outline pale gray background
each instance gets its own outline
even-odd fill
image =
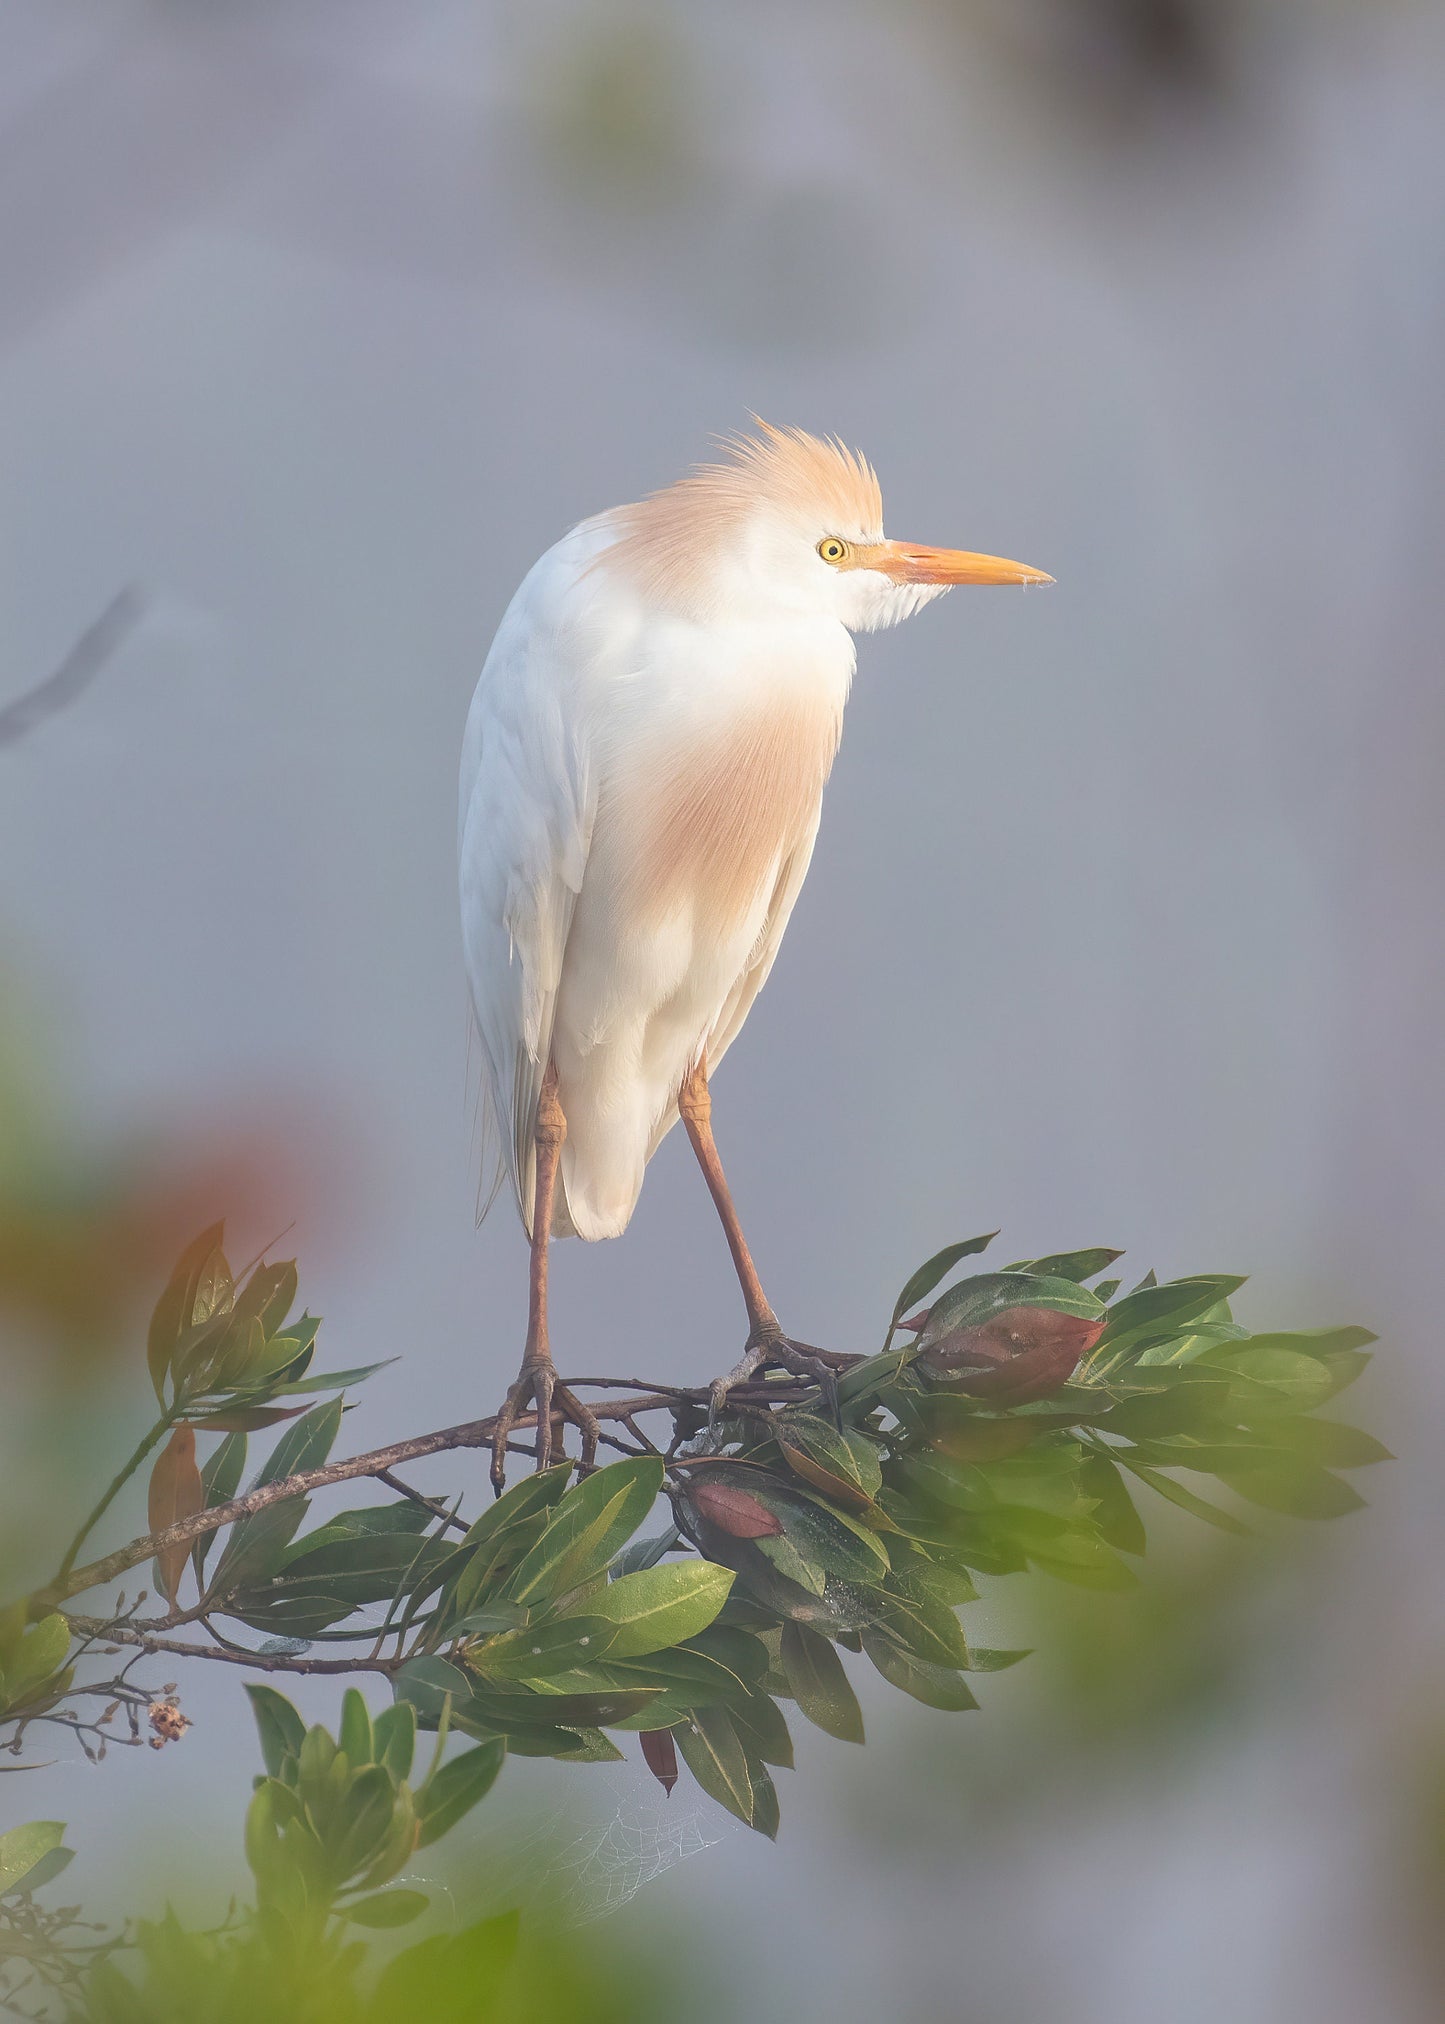
[[[1143,1783],[939,1836],[926,1865],[841,1832],[906,1752],[880,1699],[869,1756],[820,1742],[785,1789],[781,1848],[735,1833],[651,1887],[657,1919],[696,1914],[719,1946],[747,1920],[719,2015],[999,2019],[1325,2021],[1418,2014],[1386,1914],[1377,1747],[1428,1711],[1441,1638],[1440,1495],[1421,1432],[1441,1402],[1435,1323],[1441,1210],[1441,341],[1445,320],[1445,33],[1433,7],[1223,9],[1216,69],[1140,68],[1107,5],[597,4],[382,0],[77,5],[0,3],[0,700],[37,681],[123,583],[146,587],[149,618],[80,704],[0,756],[0,935],[48,1023],[76,1112],[92,1130],[280,1109],[312,1182],[282,1210],[337,1363],[402,1352],[347,1425],[353,1446],[492,1405],[522,1338],[524,1252],[505,1204],[478,1235],[454,884],[455,764],[466,703],[493,626],[523,569],[573,520],[668,480],[749,409],[855,440],[879,466],[892,534],[1019,555],[1059,579],[1050,593],[960,592],[896,633],[866,642],[812,874],[772,981],[717,1085],[717,1128],[775,1305],[805,1338],[867,1347],[905,1272],[941,1241],[1002,1222],[1008,1256],[1085,1241],[1124,1243],[1138,1267],[1253,1271],[1255,1319],[1367,1318],[1388,1338],[1388,1364],[1350,1404],[1407,1454],[1330,1546],[1336,1612],[1279,1708]],[[554,1333],[562,1364],[701,1378],[733,1359],[741,1332],[725,1254],[680,1137],[661,1152],[626,1241],[558,1255]],[[92,1882],[155,1826],[234,1839],[253,1754],[238,1680],[188,1684],[205,1729],[184,1749],[55,1774]]]

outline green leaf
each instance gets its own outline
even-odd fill
[[[255,1487],[263,1487],[325,1464],[342,1421],[343,1405],[338,1398],[311,1409],[287,1428],[258,1474]]]
[[[203,1506],[208,1510],[229,1502],[235,1497],[244,1470],[247,1451],[247,1440],[244,1432],[233,1431],[222,1440],[208,1459],[202,1471]],[[205,1565],[217,1536],[215,1532],[202,1534],[195,1542],[192,1558],[198,1589],[202,1589]]]
[[[15,1890],[28,1896],[48,1885],[69,1867],[75,1856],[75,1850],[60,1845],[45,1855],[27,1871]]]
[[[1330,1468],[1353,1468],[1395,1459],[1391,1452],[1370,1434],[1341,1423],[1310,1417],[1295,1419],[1275,1419],[1270,1422],[1268,1432],[1271,1443],[1286,1445]]]
[[[213,1578],[212,1591],[221,1595],[234,1588],[250,1585],[271,1575],[304,1516],[308,1500],[298,1497],[273,1504],[248,1515],[236,1524]],[[313,1408],[288,1426],[256,1478],[255,1488],[265,1487],[324,1464],[341,1424],[342,1402],[339,1398]]]
[[[728,1596],[735,1578],[731,1570],[703,1561],[669,1563],[621,1576],[587,1598],[584,1608],[589,1616],[604,1618],[617,1627],[617,1635],[609,1650],[613,1658],[637,1657],[674,1647],[701,1633],[714,1621]]]
[[[1109,1307],[1105,1331],[1081,1367],[1081,1371],[1095,1376],[1128,1361],[1147,1347],[1183,1333],[1186,1323],[1198,1318],[1245,1283],[1242,1277],[1230,1275],[1198,1275],[1159,1285],[1147,1281]]]
[[[374,1743],[371,1719],[364,1698],[356,1688],[346,1688],[343,1696],[341,1721],[338,1736],[338,1744],[354,1768],[372,1763],[374,1756]]]
[[[409,1701],[399,1700],[373,1718],[373,1745],[376,1761],[384,1765],[396,1780],[409,1779],[413,1761],[416,1730],[416,1712]]]
[[[753,1825],[755,1796],[745,1748],[730,1715],[721,1707],[698,1709],[690,1721],[673,1730],[675,1741],[685,1761],[701,1788],[747,1825]]]
[[[876,1625],[915,1657],[945,1668],[967,1667],[969,1656],[967,1641],[958,1620],[947,1607],[912,1596],[895,1594],[891,1590],[875,1598]]]
[[[862,1434],[850,1429],[840,1431],[828,1423],[809,1416],[792,1414],[775,1420],[774,1431],[782,1457],[789,1468],[812,1487],[847,1507],[869,1509],[881,1486],[882,1472],[877,1450]]]
[[[505,1592],[512,1598],[528,1604],[564,1594],[605,1569],[610,1559],[650,1513],[663,1484],[663,1465],[660,1457],[649,1456],[621,1461],[598,1470],[565,1492],[542,1534],[510,1577]]]
[[[804,1715],[816,1726],[839,1739],[861,1744],[865,1741],[862,1711],[833,1644],[814,1630],[795,1622],[784,1624],[781,1636],[781,1659],[792,1693]]]
[[[843,1373],[837,1380],[837,1397],[840,1408],[855,1408],[875,1398],[895,1380],[903,1369],[916,1355],[916,1348],[911,1345],[902,1349],[889,1351],[866,1359]]]
[[[587,1614],[517,1628],[469,1643],[464,1654],[469,1668],[485,1676],[518,1679],[539,1679],[599,1661],[615,1649],[619,1628],[599,1615]]]
[[[406,1949],[389,1961],[382,1973],[370,2013],[376,2024],[401,2024],[401,2020],[422,2020],[422,2024],[479,2024],[479,2006],[474,1992],[491,1991],[502,1979],[516,1950],[518,1914],[511,1913],[466,1927],[459,1932],[434,1935]]]
[[[296,1543],[283,1555],[279,1570],[284,1583],[325,1587],[358,1601],[390,1599],[400,1587],[425,1594],[425,1583],[439,1575],[451,1552],[444,1539],[420,1537],[410,1530],[396,1533],[377,1533],[336,1540],[312,1550],[305,1540]]]
[[[1241,1496],[1260,1507],[1303,1518],[1319,1520],[1340,1516],[1362,1507],[1365,1501],[1350,1484],[1304,1456],[1274,1455],[1254,1465],[1245,1460],[1227,1473],[1221,1470],[1219,1479]]]
[[[763,1763],[756,1761],[750,1756],[747,1764],[753,1796],[752,1828],[772,1841],[776,1841],[780,1823],[780,1810],[774,1781]]]
[[[16,1826],[0,1836],[0,1896],[16,1889],[37,1865],[61,1845],[65,1824],[52,1821],[37,1821]]]
[[[360,1383],[373,1374],[399,1361],[399,1357],[391,1357],[362,1366],[327,1372],[298,1375],[283,1383],[266,1386],[266,1395],[273,1397],[287,1396],[326,1390],[337,1390]]]
[[[964,1257],[981,1253],[999,1232],[995,1231],[944,1247],[915,1271],[905,1284],[895,1303],[883,1349],[887,1353],[899,1321],[915,1302],[923,1300]]]
[[[791,1539],[784,1535],[757,1539],[752,1543],[786,1580],[793,1582],[811,1594],[820,1597],[824,1595],[827,1583],[827,1573],[823,1567],[801,1552]]]
[[[1125,1552],[1143,1555],[1147,1542],[1144,1526],[1115,1462],[1101,1452],[1086,1456],[1080,1470],[1080,1483],[1085,1495],[1095,1502],[1093,1521],[1107,1544]]]
[[[561,1727],[574,1729],[611,1727],[648,1708],[658,1698],[656,1690],[640,1688],[615,1689],[604,1692],[576,1694],[545,1692],[545,1682],[538,1682],[531,1693],[520,1690],[501,1692],[474,1680],[471,1695],[456,1711],[458,1722],[508,1735],[516,1728]]]
[[[256,1266],[235,1296],[233,1314],[247,1320],[254,1318],[261,1322],[264,1335],[272,1339],[282,1327],[297,1294],[298,1280],[296,1260],[271,1264],[263,1262]]]
[[[481,1607],[493,1611],[502,1600],[499,1589],[541,1535],[551,1509],[565,1493],[572,1465],[565,1461],[514,1486],[473,1524],[442,1571],[442,1592],[437,1605],[438,1626],[465,1624]]]
[[[230,1277],[220,1248],[225,1226],[218,1222],[202,1232],[183,1251],[153,1313],[148,1332],[147,1363],[157,1397],[164,1405],[164,1383],[176,1345],[195,1323],[209,1318]]]
[[[350,1923],[373,1929],[395,1928],[412,1922],[429,1908],[429,1900],[423,1892],[407,1889],[389,1889],[337,1907],[338,1915]]]
[[[1205,1350],[1197,1364],[1248,1380],[1250,1385],[1264,1388],[1266,1397],[1256,1393],[1234,1394],[1236,1401],[1248,1404],[1250,1410],[1307,1411],[1330,1396],[1334,1386],[1328,1367],[1308,1353],[1246,1339]]]
[[[889,1569],[888,1554],[877,1535],[860,1524],[850,1513],[822,1501],[819,1497],[800,1490],[775,1493],[770,1484],[759,1488],[757,1495],[782,1521],[786,1538],[804,1558],[841,1581],[867,1584],[882,1578]],[[765,1539],[754,1542],[765,1549],[777,1542]]]
[[[52,1613],[35,1624],[22,1639],[4,1670],[3,1704],[10,1707],[19,1707],[32,1696],[36,1689],[58,1672],[64,1666],[71,1644],[70,1626],[62,1614]]]
[[[614,1579],[654,1567],[682,1543],[682,1534],[676,1525],[671,1525],[662,1533],[651,1538],[632,1542],[617,1555],[611,1564],[610,1573]]]
[[[1115,1590],[1133,1586],[1137,1577],[1102,1539],[1084,1530],[1070,1530],[1059,1537],[1026,1545],[1032,1566],[1074,1585],[1098,1589]]]
[[[878,1631],[866,1628],[862,1634],[863,1648],[879,1673],[891,1684],[927,1706],[949,1712],[965,1711],[978,1706],[977,1700],[957,1669],[921,1659]]]
[[[782,1710],[769,1694],[758,1690],[741,1701],[726,1702],[727,1711],[748,1755],[751,1770],[758,1762],[792,1769],[794,1761],[792,1740]]]
[[[1119,1451],[1116,1458],[1120,1466],[1128,1469],[1168,1501],[1221,1530],[1239,1536],[1249,1536],[1250,1528],[1232,1514],[1209,1503],[1159,1471],[1131,1459],[1127,1451]]]
[[[1009,1669],[1032,1655],[1030,1649],[992,1649],[970,1645],[969,1672],[993,1672]]]
[[[468,1701],[472,1695],[474,1682],[461,1668],[437,1656],[428,1654],[409,1659],[393,1677],[393,1691],[398,1701],[405,1700],[414,1706],[418,1727],[435,1728],[449,1695],[455,1708]]]
[[[407,1500],[337,1513],[315,1530],[294,1542],[284,1557],[288,1565],[302,1556],[319,1549],[379,1537],[423,1534],[434,1521],[434,1515],[424,1507]]]
[[[748,1699],[764,1676],[766,1655],[759,1650],[760,1663],[743,1667],[706,1652],[684,1646],[635,1660],[609,1660],[601,1670],[610,1684],[620,1687],[639,1686],[656,1688],[666,1703],[675,1704],[684,1712],[718,1701],[736,1702]],[[670,1727],[672,1722],[656,1719],[656,1705],[616,1726],[639,1727]]]
[[[1052,1255],[1005,1268],[1010,1271],[1026,1272],[1034,1275],[1067,1279],[1080,1283],[1086,1282],[1124,1254],[1119,1250],[1098,1247]],[[1098,1298],[1106,1298],[1102,1289],[1095,1289]]]
[[[501,1739],[485,1742],[442,1763],[415,1795],[416,1813],[422,1825],[417,1847],[429,1846],[456,1825],[487,1793],[497,1777],[506,1754],[506,1744]]]
[[[299,1712],[288,1699],[270,1686],[248,1683],[246,1687],[259,1733],[263,1759],[268,1774],[273,1778],[279,1778],[283,1761],[287,1756],[298,1757],[306,1734],[305,1724]]]

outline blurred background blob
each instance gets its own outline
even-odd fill
[[[403,1353],[352,1416],[356,1446],[493,1405],[522,1338],[515,1232],[501,1216],[478,1236],[452,864],[455,752],[477,665],[519,574],[573,519],[667,481],[749,410],[855,440],[879,466],[894,523],[1044,564],[1060,590],[1027,606],[958,595],[900,637],[867,642],[807,895],[728,1083],[731,1174],[781,1304],[811,1340],[867,1348],[909,1263],[959,1230],[1003,1222],[1014,1250],[1124,1240],[1132,1264],[1251,1270],[1251,1321],[1358,1315],[1386,1346],[1351,1408],[1403,1455],[1360,1518],[1289,1544],[1181,1539],[1132,1595],[1072,1595],[1023,1622],[1002,1590],[994,1644],[1035,1647],[964,1719],[869,1705],[867,1751],[800,1747],[781,1849],[699,1828],[618,1915],[608,1943],[681,1959],[723,1944],[727,1975],[688,1980],[696,2014],[1017,2018],[1336,2020],[1439,2015],[1442,1500],[1423,1441],[1442,1403],[1434,1261],[1443,1210],[1439,518],[1445,306],[1445,19],[1428,0],[846,0],[823,4],[438,0],[140,0],[70,7],[9,0],[0,27],[0,429],[4,474],[2,709],[36,693],[129,584],[144,599],[90,676],[0,724],[0,1284],[0,1544],[9,1588],[53,1555],[51,1483],[83,1483],[146,1409],[135,1375],[143,1315],[179,1242],[224,1211],[242,1256],[288,1224],[343,1362]],[[197,1682],[186,1749],[66,1767],[58,1798],[98,1909],[152,1910],[207,1836],[218,1904],[242,1873],[235,1832],[254,1752],[234,1680]],[[729,1286],[681,1152],[622,1244],[557,1260],[558,1362],[634,1359],[639,1311],[658,1378],[695,1380],[737,1353]],[[638,1801],[569,1768],[512,1764],[497,1801],[621,1847]],[[138,1842],[154,1849],[150,1904],[136,1904]],[[488,1808],[458,1878],[501,1830]]]

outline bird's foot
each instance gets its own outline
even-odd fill
[[[771,1364],[818,1385],[825,1409],[836,1424],[841,1424],[837,1387],[837,1367],[845,1368],[855,1359],[839,1356],[790,1339],[775,1322],[755,1327],[748,1339],[743,1356],[730,1372],[712,1381],[709,1397],[709,1428],[715,1428],[719,1416],[725,1411],[730,1392]]]
[[[536,1469],[547,1469],[553,1457],[553,1416],[578,1428],[581,1439],[580,1470],[584,1474],[594,1466],[601,1429],[596,1417],[559,1378],[549,1352],[544,1350],[528,1352],[496,1418],[492,1441],[491,1480],[495,1495],[500,1496],[505,1488],[505,1464],[508,1440],[521,1415],[535,1402],[536,1414]]]

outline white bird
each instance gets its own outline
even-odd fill
[[[534,1401],[538,1466],[551,1459],[553,1413],[582,1430],[584,1464],[596,1454],[597,1420],[555,1375],[546,1325],[548,1237],[615,1238],[627,1228],[650,1158],[680,1114],[723,1223],[745,1301],[749,1329],[743,1361],[713,1388],[715,1399],[767,1361],[821,1376],[820,1359],[786,1338],[759,1283],[711,1135],[708,1082],[766,981],[807,870],[856,662],[852,634],[896,624],[954,584],[1051,582],[1042,572],[1001,558],[885,540],[878,482],[868,462],[836,441],[758,423],[758,435],[728,440],[724,457],[645,499],[583,521],[537,561],[507,608],[473,695],[460,775],[460,892],[465,956],[484,1065],[484,1092],[531,1244],[529,1322],[521,1370],[497,1422],[491,1476],[500,1490],[508,1434]]]

